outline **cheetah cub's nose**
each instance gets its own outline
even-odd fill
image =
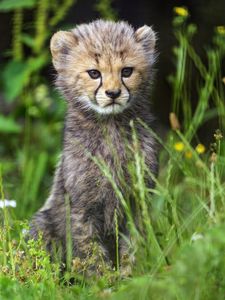
[[[115,99],[120,96],[121,92],[121,90],[119,89],[117,90],[107,90],[106,89],[105,94],[112,99]]]

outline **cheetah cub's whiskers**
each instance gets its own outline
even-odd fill
[[[118,229],[126,239],[119,236],[118,244],[122,267],[124,260],[127,270],[127,257],[131,257],[130,252],[125,240],[129,240],[129,231],[123,209],[112,186],[89,154],[93,156],[104,160],[121,192],[125,194],[127,190],[118,174],[122,172],[126,183],[130,185],[130,178],[127,166],[131,157],[127,152],[127,142],[131,141],[132,131],[130,125],[131,120],[138,118],[152,127],[153,123],[149,98],[154,72],[153,66],[155,58],[155,43],[156,39],[154,31],[146,25],[136,30],[126,22],[115,22],[99,20],[86,24],[80,25],[70,31],[59,31],[52,36],[50,48],[52,55],[53,64],[57,72],[56,86],[61,92],[67,102],[67,113],[65,119],[65,125],[62,154],[56,170],[50,195],[45,204],[34,216],[31,222],[30,236],[37,238],[40,230],[47,248],[53,256],[53,252],[61,246],[62,252],[62,259],[66,260],[67,250],[68,222],[67,218],[68,212],[65,199],[69,199],[69,216],[73,257],[82,260],[94,255],[91,245],[96,244],[100,254],[96,255],[96,262],[89,268],[94,271],[98,265],[97,260],[104,258],[105,263],[112,266],[116,264],[115,255],[115,235],[114,212],[118,211]],[[157,175],[157,149],[155,141],[149,132],[139,122],[134,122],[140,144],[140,148],[144,156],[146,165],[153,174]],[[155,185],[149,177],[145,183],[151,188]],[[130,203],[135,202],[131,193],[125,197]],[[132,214],[136,214],[135,205]]]

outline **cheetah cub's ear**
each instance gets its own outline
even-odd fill
[[[72,32],[62,31],[57,31],[52,37],[50,43],[50,48],[52,56],[54,68],[58,71],[63,68],[64,68],[66,60],[66,57],[69,53],[70,49],[71,49],[78,44],[77,38],[75,36]]]
[[[156,41],[156,35],[152,28],[146,25],[143,26],[139,28],[135,31],[135,35],[136,41],[141,43],[143,47],[146,51],[151,53],[154,52]]]

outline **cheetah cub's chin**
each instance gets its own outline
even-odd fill
[[[98,99],[96,104],[87,97],[81,96],[78,100],[81,102],[82,106],[89,110],[91,109],[100,114],[106,115],[111,114],[117,114],[122,112],[131,105],[129,100],[121,101],[121,103],[117,102],[111,102],[111,101],[103,106],[99,105],[98,103],[104,102],[105,100],[104,98],[99,100]]]

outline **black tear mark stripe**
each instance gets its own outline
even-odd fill
[[[122,83],[127,90],[129,95],[128,103],[130,100],[130,91],[126,84],[125,83],[121,75],[121,79]]]
[[[99,88],[100,89],[102,85],[102,77],[100,77],[100,83],[96,90],[95,91],[94,96],[95,94],[95,100],[97,103],[96,99],[96,96],[98,92]]]

